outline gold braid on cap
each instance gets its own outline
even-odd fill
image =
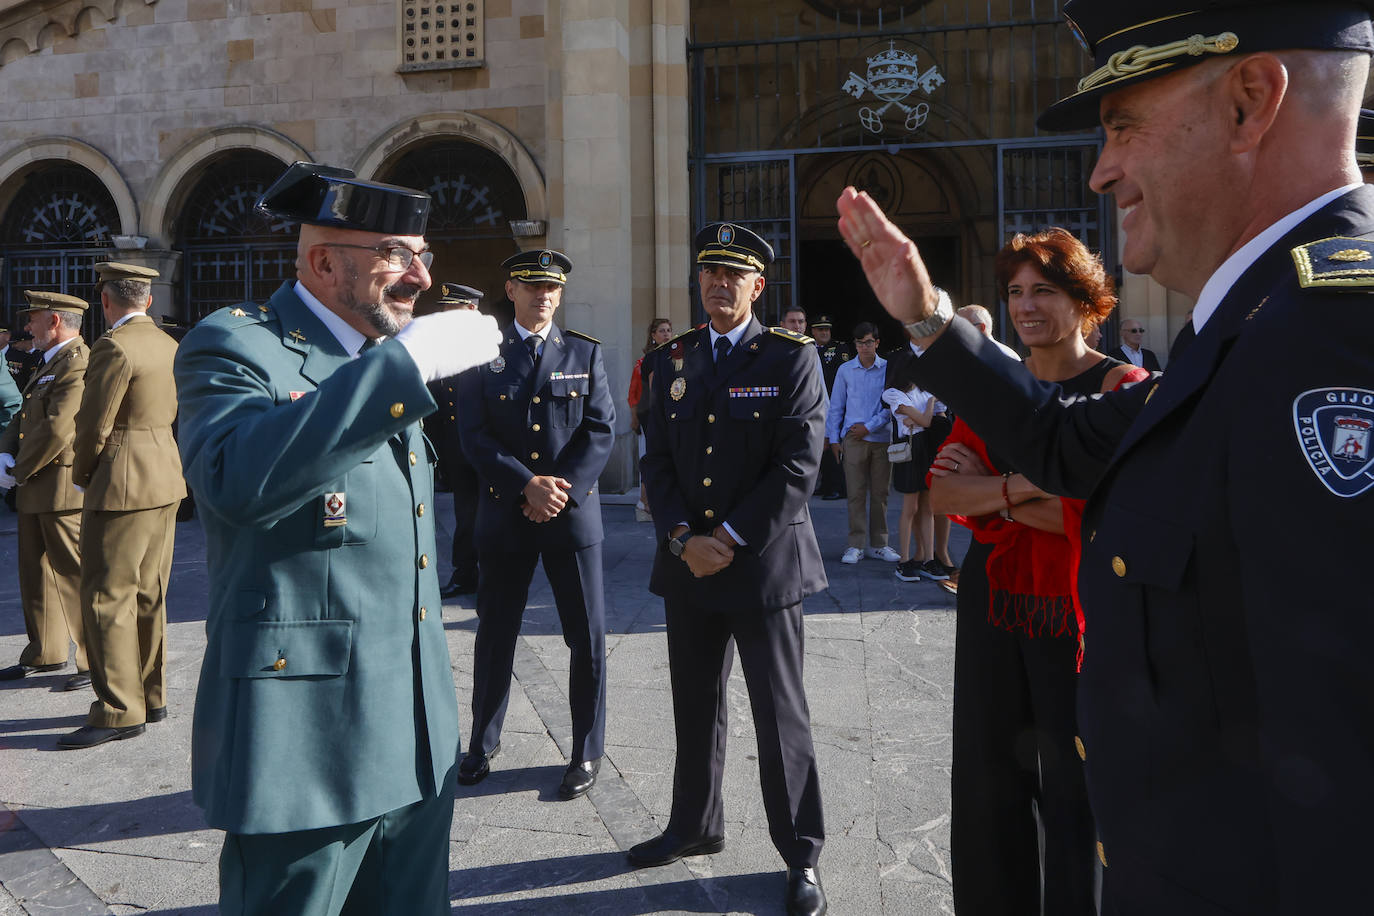
[[[1137,45],[1111,55],[1107,64],[1080,80],[1077,87],[1078,94],[1118,80],[1137,75],[1165,61],[1185,55],[1197,57],[1206,54],[1228,54],[1239,46],[1239,38],[1235,33],[1228,31],[1209,37],[1196,34],[1188,38],[1153,47]]]

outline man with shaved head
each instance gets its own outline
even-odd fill
[[[474,311],[449,311],[413,319],[414,299],[431,284],[424,230],[430,199],[420,192],[358,179],[346,170],[297,162],[264,195],[257,207],[273,217],[301,222],[296,283],[286,283],[266,302],[221,309],[186,335],[176,355],[182,459],[206,529],[211,601],[192,735],[192,792],[211,826],[227,831],[220,861],[220,908],[226,914],[307,913],[448,914],[448,841],[459,740],[456,701],[441,613],[433,518],[432,456],[417,422],[437,406],[425,385],[495,357],[500,338],[493,320]]]
[[[1374,815],[1374,623],[1366,580],[1374,496],[1374,190],[1362,184],[1356,161],[1356,124],[1374,46],[1370,3],[1347,0],[1139,0],[1067,0],[1064,11],[1098,68],[1039,119],[1044,129],[1105,129],[1105,141],[1089,184],[1122,209],[1122,266],[1195,299],[1192,340],[1162,374],[1128,389],[1074,400],[999,356],[931,283],[915,246],[862,194],[848,188],[839,200],[841,231],[886,309],[924,349],[915,371],[920,384],[939,393],[1006,463],[1049,492],[1085,499],[1078,587],[1085,621],[1078,709],[1080,741],[1104,873],[1104,914],[1336,914],[1368,911],[1369,824]],[[1302,543],[1303,576],[1276,570],[1276,544]],[[1006,491],[1005,519],[1019,497]]]

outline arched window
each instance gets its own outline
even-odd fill
[[[39,165],[23,177],[0,222],[0,256],[3,260],[3,289],[5,296],[5,321],[14,326],[15,310],[24,306],[23,290],[30,289],[62,292],[90,300],[96,277],[91,266],[98,260],[108,259],[112,236],[119,231],[119,217],[114,199],[96,176],[83,167],[65,162]],[[104,326],[98,309],[91,309],[84,330],[88,340]]]
[[[191,324],[220,307],[248,301],[262,302],[273,294],[283,281],[295,277],[296,223],[266,217],[253,208],[265,189],[281,175],[285,165],[270,155],[248,151],[236,151],[208,165],[186,198],[175,227],[178,248],[183,252],[182,283],[184,313]]]

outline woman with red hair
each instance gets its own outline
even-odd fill
[[[955,905],[960,916],[1018,916],[1029,913],[1094,915],[1094,831],[1076,738],[1075,691],[1083,625],[1075,586],[1082,501],[1060,498],[1036,488],[958,420],[931,468],[932,507],[972,529],[974,538],[961,569],[956,640],[951,839]],[[1146,377],[1147,373],[1088,348],[1082,332],[1085,324],[1101,322],[1117,304],[1113,287],[1100,262],[1073,234],[1053,227],[1033,235],[1016,235],[995,257],[996,281],[1005,296],[1011,323],[1030,352],[1024,363],[1037,378],[1058,382],[1066,396],[1091,395]],[[1037,812],[1044,839],[1040,848]]]

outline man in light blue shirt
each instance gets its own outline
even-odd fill
[[[886,515],[890,476],[887,448],[890,441],[889,414],[881,399],[885,383],[886,360],[878,356],[879,335],[876,326],[869,322],[860,322],[854,329],[857,357],[839,366],[831,394],[826,426],[827,446],[843,464],[847,489],[849,526],[848,545],[841,559],[844,564],[855,564],[865,555],[888,562],[897,562],[901,556],[889,546]]]

